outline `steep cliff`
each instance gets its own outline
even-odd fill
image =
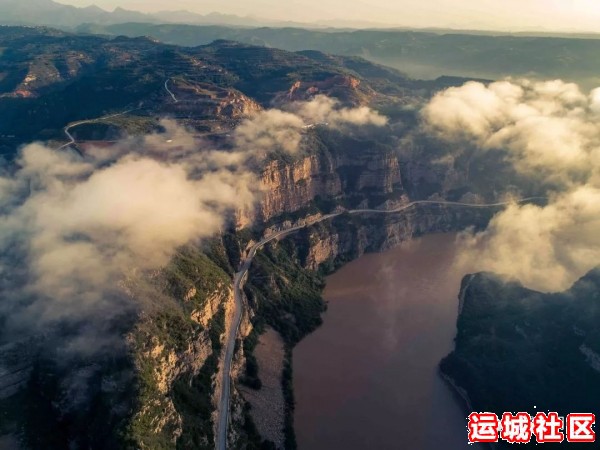
[[[189,247],[182,250],[167,267],[155,276],[149,287],[131,285],[131,295],[144,295],[149,289],[163,293],[164,297],[162,303],[139,319],[129,339],[137,370],[137,407],[127,431],[129,447],[145,449],[166,448],[179,448],[212,449],[214,444],[213,414],[220,392],[218,382],[219,364],[222,358],[222,341],[229,323],[228,312],[234,303],[230,275],[231,268],[226,258],[226,253],[222,240],[216,239],[208,246],[201,248]]]
[[[292,159],[273,159],[265,165],[260,174],[262,196],[252,217],[247,217],[245,223],[252,221],[265,224],[281,223],[281,219],[293,217],[298,218],[317,211],[331,209],[337,205],[351,206],[361,204],[373,207],[379,206],[389,198],[399,199],[404,192],[399,159],[395,150],[392,146],[372,136],[342,136],[333,130],[317,129],[306,135],[304,153]]]
[[[10,371],[16,378],[12,385],[21,389],[0,397],[0,435],[13,434],[20,443],[10,448],[57,450],[69,448],[122,449],[214,449],[214,412],[219,393],[218,373],[222,355],[222,340],[230,321],[228,312],[233,304],[231,276],[232,272],[224,240],[219,237],[199,244],[182,247],[169,264],[161,270],[149,273],[132,270],[120,283],[119,290],[128,297],[126,304],[144,304],[142,311],[129,310],[111,325],[126,339],[126,348],[117,340],[111,341],[106,352],[69,359],[68,364],[58,363],[60,355],[53,342],[32,342],[20,351],[22,365]],[[2,355],[14,352],[18,346],[1,346]],[[85,382],[86,389],[79,388]]]
[[[259,104],[236,89],[230,88],[224,88],[213,84],[191,80],[183,78],[173,77],[167,83],[170,92],[165,91],[165,95],[161,99],[162,103],[159,107],[165,113],[175,117],[198,120],[205,119],[215,121],[220,120],[243,119],[263,109]],[[196,66],[202,67],[200,62],[196,62]]]
[[[342,215],[329,224],[321,223],[291,238],[299,248],[306,249],[301,258],[303,266],[313,270],[321,270],[325,273],[332,271],[341,264],[357,258],[365,253],[385,251],[394,247],[409,239],[430,233],[437,233],[463,230],[466,226],[485,227],[492,215],[494,210],[476,210],[449,206],[423,205],[395,215],[366,215],[362,217]]]

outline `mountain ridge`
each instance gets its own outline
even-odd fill
[[[17,0],[0,0],[0,23],[14,25],[44,25],[71,29],[84,24],[117,24],[129,22],[186,24],[195,25],[224,25],[240,27],[261,27],[265,26],[315,28],[323,29],[332,27],[332,24],[307,23],[291,21],[280,21],[251,16],[241,16],[213,11],[205,14],[200,14],[184,10],[167,10],[154,13],[145,13],[120,7],[116,7],[113,11],[106,10],[94,4],[86,7],[79,7],[67,5],[50,0],[36,0],[24,2]]]

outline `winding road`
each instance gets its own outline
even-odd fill
[[[105,116],[93,119],[83,120],[72,123],[66,126],[63,131],[67,138],[68,138],[69,142],[59,147],[57,150],[61,150],[76,144],[76,140],[70,132],[73,128],[86,124],[95,123],[105,120],[125,115],[131,112],[136,111],[142,109],[139,107],[118,113]],[[167,78],[164,84],[164,87],[175,103],[179,102],[174,93],[169,89],[168,84],[171,78]]]
[[[93,119],[84,120],[75,122],[68,125],[63,129],[64,133],[69,140],[69,142],[59,147],[57,150],[61,150],[70,146],[76,144],[76,140],[70,132],[70,130],[76,127],[86,124],[95,123],[112,118],[122,116],[140,108],[136,108],[129,110]]]
[[[172,98],[175,103],[178,103],[178,100],[173,92],[169,89],[168,84],[170,80],[171,79],[167,79],[164,85],[165,89]]]
[[[251,247],[245,260],[236,274],[233,281],[235,307],[233,320],[227,338],[222,375],[222,389],[219,404],[217,427],[216,446],[217,450],[226,450],[230,408],[231,378],[231,367],[234,354],[236,337],[240,326],[243,314],[243,287],[247,277],[249,269],[257,252],[268,243],[276,239],[284,237],[315,224],[329,220],[347,213],[352,215],[365,214],[389,214],[400,213],[418,205],[433,205],[475,208],[487,208],[504,206],[514,203],[524,203],[537,199],[541,199],[545,197],[531,197],[516,201],[512,201],[487,204],[473,204],[458,202],[426,200],[411,202],[394,209],[388,210],[362,209],[350,210],[326,215],[303,225],[280,231],[268,236]]]

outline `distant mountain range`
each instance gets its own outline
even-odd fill
[[[84,24],[99,24],[106,25],[130,22],[155,23],[173,23],[203,25],[226,25],[238,27],[258,27],[265,26],[286,27],[323,28],[336,26],[349,28],[364,27],[377,27],[382,25],[368,22],[327,22],[310,24],[290,21],[276,21],[249,16],[243,17],[235,15],[213,12],[205,15],[193,13],[189,11],[166,11],[150,14],[118,8],[113,11],[107,11],[97,6],[81,7],[60,4],[52,0],[0,0],[0,24],[9,25],[44,25],[69,29]]]
[[[184,10],[167,10],[154,13],[144,13],[118,7],[111,12],[94,5],[82,7],[61,4],[53,0],[0,0],[0,25],[48,26],[70,31],[83,25],[88,26],[99,25],[104,26],[131,23],[158,24],[215,25],[241,28],[255,28],[259,27],[316,29],[322,31],[331,31],[365,29],[373,29],[393,31],[413,31],[430,32],[438,34],[451,33],[486,35],[515,35],[544,37],[599,38],[600,34],[587,32],[576,33],[560,32],[552,32],[545,30],[532,30],[519,32],[466,29],[428,28],[416,28],[362,20],[316,20],[310,23],[267,19],[254,16],[241,16],[216,12],[200,14]]]
[[[0,24],[47,25],[61,27],[73,27],[83,23],[113,24],[134,21],[150,22],[155,23],[160,22],[151,16],[141,13],[118,8],[111,12],[106,11],[96,6],[91,6],[83,8],[59,4],[51,0],[0,0]]]
[[[600,86],[600,60],[596,57],[600,51],[600,40],[597,36],[585,39],[566,36],[557,37],[475,33],[452,31],[377,30],[373,29],[353,30],[335,30],[267,27],[255,28],[245,28],[228,26],[202,26],[198,25],[125,23],[112,25],[91,24],[80,26],[77,30],[82,33],[132,37],[149,36],[164,43],[191,47],[207,44],[215,40],[224,39],[255,45],[278,48],[290,51],[315,50],[336,55],[359,56],[374,62],[395,68],[414,78],[434,79],[443,75],[488,79],[501,79],[508,76],[541,79],[557,78],[577,82],[587,89]]]

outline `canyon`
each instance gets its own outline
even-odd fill
[[[393,448],[403,439],[410,447],[459,448],[464,444],[460,406],[499,413],[518,410],[599,411],[600,336],[598,332],[600,275],[594,269],[563,292],[539,292],[492,273],[465,274],[497,260],[488,270],[511,269],[518,278],[530,269],[546,272],[538,279],[550,284],[551,265],[591,267],[597,257],[597,175],[593,158],[598,146],[597,95],[560,81],[535,82],[541,75],[594,83],[593,57],[598,40],[444,34],[389,30],[326,32],[136,24],[108,25],[83,25],[81,34],[43,27],[0,26],[0,372],[0,450],[191,450],[232,449]],[[494,78],[500,74],[528,75],[532,80],[495,82],[446,76],[421,81],[356,55],[397,63],[402,70],[432,58],[454,72]],[[467,269],[454,266],[454,235],[466,246],[482,246]],[[424,437],[427,420],[447,422],[444,433]],[[431,415],[423,407],[438,403],[448,414]],[[49,0],[34,2],[41,8],[55,5]]]
[[[439,232],[461,230],[467,223],[472,226],[484,227],[488,220],[493,215],[494,207],[489,209],[467,208],[433,203],[431,204],[419,204],[398,214],[382,215],[382,218],[363,218],[347,214],[340,214],[331,221],[321,222],[314,218],[308,219],[306,228],[285,238],[293,248],[287,250],[292,253],[303,252],[299,259],[301,267],[310,271],[328,273],[348,261],[358,258],[365,253],[389,249],[409,241],[414,237]],[[246,390],[244,397],[253,399],[252,403],[268,401],[273,396],[267,392],[251,394]],[[259,423],[268,420],[269,414],[262,411],[251,411],[250,415]],[[295,339],[287,340],[288,350],[291,353]],[[235,446],[236,435],[230,434],[230,445]],[[268,372],[272,368],[263,364],[260,370]],[[294,433],[288,424],[286,431],[288,437]],[[290,367],[289,356],[281,355]],[[275,367],[283,365],[280,359],[274,363]],[[276,292],[272,300],[279,301],[278,292]],[[252,273],[248,284],[253,283]],[[302,225],[305,219],[301,219],[298,223]],[[319,223],[310,225],[311,221]],[[276,448],[284,448],[280,444]]]
[[[170,307],[143,316],[129,336],[143,397],[130,425],[131,438],[148,448],[169,447],[176,444],[198,448],[212,448],[215,434],[216,408],[221,388],[223,344],[231,326],[232,296],[230,278],[249,247],[260,236],[246,227],[234,233],[216,237],[199,248],[191,248],[183,252],[166,268],[154,276],[150,283],[132,276],[123,286],[132,297],[152,297]],[[267,324],[280,333],[284,328],[289,334],[283,337],[285,359],[276,364],[286,366],[296,342],[319,325],[322,308],[320,277],[363,254],[391,249],[413,238],[431,233],[459,231],[467,226],[484,227],[496,209],[471,209],[434,204],[416,205],[402,214],[358,216],[343,214],[332,220],[311,225],[279,242],[270,243],[253,264],[246,290],[248,301],[237,341],[243,343]],[[395,151],[379,149],[368,142],[361,149],[361,158],[343,158],[326,149],[286,163],[280,161],[267,163],[260,177],[264,194],[254,216],[238,217],[236,223],[254,223],[257,230],[263,227],[271,231],[313,221],[327,211],[348,205],[387,209],[407,202],[406,184],[413,183],[407,170],[402,177],[402,162]],[[238,345],[234,357],[229,446],[235,448],[276,436],[280,449],[283,434],[285,448],[293,446],[292,410],[288,399],[285,408],[284,429],[264,436],[252,431],[253,416],[246,406],[248,388],[237,384],[247,372],[249,354],[245,345]],[[310,286],[310,293],[293,298],[293,310],[283,305],[298,278]],[[279,274],[268,267],[272,262],[285,269]],[[251,392],[256,402],[261,402],[262,392]],[[297,322],[308,313],[309,317],[306,325]],[[432,179],[437,174],[433,171],[427,174]]]
[[[397,214],[350,214],[344,211],[360,209],[391,210],[416,200],[492,203],[502,195],[508,173],[498,169],[489,177],[469,169],[479,162],[468,153],[457,159],[442,143],[429,141],[418,129],[418,106],[445,83],[418,83],[397,72],[356,58],[334,57],[316,52],[289,52],[222,41],[193,49],[168,46],[147,38],[81,36],[50,30],[7,27],[0,30],[0,41],[7,50],[0,55],[0,73],[15,75],[0,79],[0,112],[8,119],[0,125],[0,145],[5,158],[18,158],[18,145],[38,138],[75,157],[94,160],[128,139],[150,136],[157,142],[169,142],[161,116],[177,118],[197,153],[207,148],[232,149],[232,136],[239,125],[274,108],[290,108],[289,99],[309,100],[319,93],[339,102],[339,107],[370,108],[391,114],[387,125],[343,127],[318,121],[299,128],[299,148],[291,154],[270,148],[250,166],[259,194],[256,205],[231,212],[217,233],[177,248],[167,265],[149,270],[126,269],[114,290],[121,308],[107,326],[122,346],[64,364],[56,353],[57,342],[68,342],[86,326],[85,322],[34,334],[34,343],[17,342],[9,335],[0,337],[0,353],[12,356],[2,360],[0,398],[4,419],[0,425],[0,435],[7,441],[19,440],[23,448],[45,448],[214,449],[227,335],[233,331],[234,303],[232,280],[252,247],[264,237],[292,227],[301,227],[297,233],[272,242],[259,251],[251,265],[244,291],[244,313],[234,346],[228,441],[230,449],[294,448],[293,347],[322,324],[324,276],[367,253],[386,251],[420,235],[484,228],[500,206],[490,208],[463,208],[441,203],[419,204]],[[259,345],[267,331],[279,334],[278,352],[284,356],[275,367],[265,367]],[[265,408],[261,385],[271,398],[278,398],[276,431],[257,413]],[[276,392],[275,372],[281,372],[281,393]],[[29,344],[31,354],[12,355]],[[82,396],[73,395],[72,385],[83,388]],[[73,142],[65,142],[65,128]],[[319,221],[332,213],[332,220]]]

